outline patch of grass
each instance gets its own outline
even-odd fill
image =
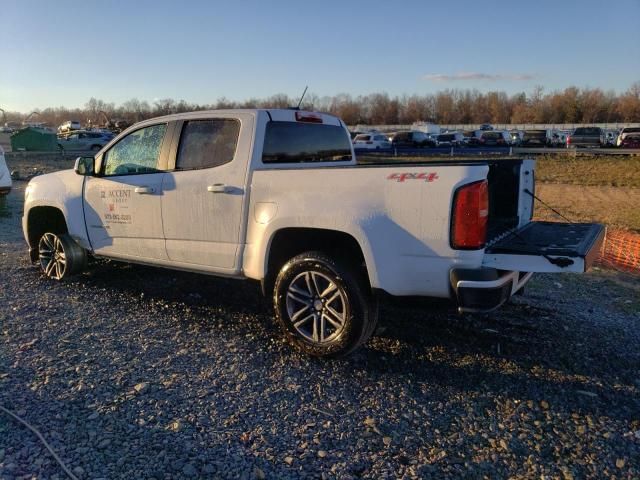
[[[570,155],[542,155],[536,157],[536,180],[540,182],[592,186],[636,187],[640,187],[640,156],[578,156],[574,157]]]
[[[602,223],[610,227],[627,230],[640,231],[640,209],[635,207],[640,203],[640,189],[625,187],[591,186],[564,184],[538,183],[536,190],[537,196],[567,217],[572,221],[581,222],[595,222]],[[564,221],[547,208],[540,202],[536,201],[534,216],[537,220]]]

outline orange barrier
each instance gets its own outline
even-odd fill
[[[599,263],[612,268],[626,272],[640,275],[640,234],[621,230],[611,230],[607,229],[605,240],[602,247]]]

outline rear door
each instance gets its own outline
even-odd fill
[[[163,183],[162,210],[162,222],[168,258],[175,262],[204,267],[208,270],[230,274],[239,272],[239,257],[244,206],[247,193],[245,189],[246,177],[251,151],[255,117],[247,112],[234,115],[190,119],[177,124],[171,150],[169,168]]]
[[[122,138],[102,155],[101,159],[98,163],[99,175],[86,177],[84,195],[84,211],[88,234],[92,247],[97,254],[114,257],[155,260],[167,260],[162,225],[161,206],[162,184],[170,139],[171,124],[160,123],[139,128]]]

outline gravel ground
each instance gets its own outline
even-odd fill
[[[47,281],[28,263],[19,225],[24,184],[18,181],[14,192],[0,204],[0,402],[38,428],[79,478],[143,479],[204,478],[567,478],[639,478],[640,468],[640,281],[601,269],[586,275],[539,275],[508,305],[489,316],[461,318],[447,304],[423,301],[383,302],[381,328],[367,346],[345,360],[324,361],[300,356],[284,344],[256,284],[108,262],[95,263],[91,271],[63,284]],[[29,431],[0,413],[0,479],[62,479],[66,476]]]

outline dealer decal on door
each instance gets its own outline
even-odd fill
[[[114,190],[101,191],[100,196],[106,208],[103,214],[104,222],[107,224],[128,224],[132,223],[131,215],[126,213],[122,213],[121,210],[128,210],[131,197],[131,189],[116,189]]]

